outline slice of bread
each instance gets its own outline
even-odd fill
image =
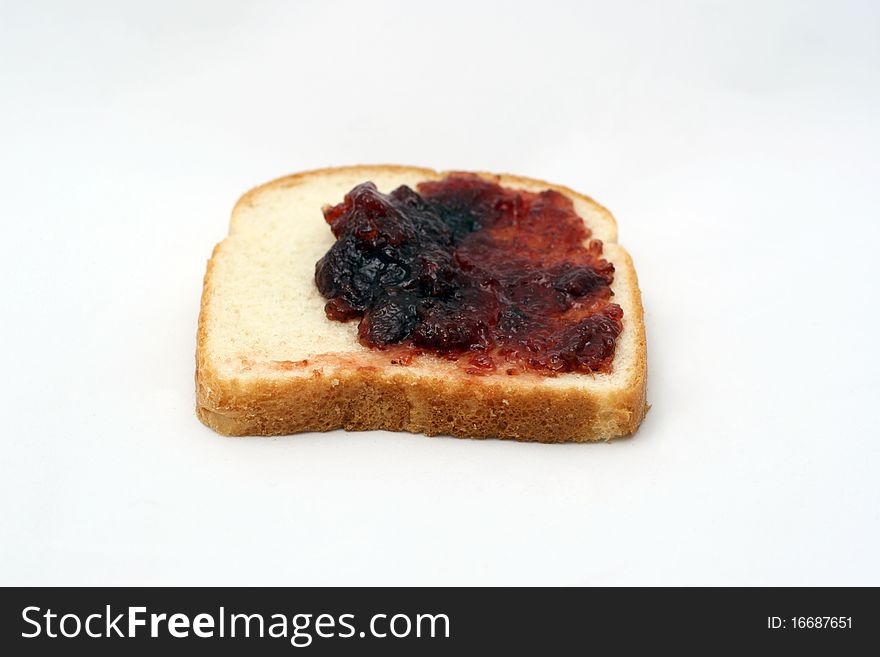
[[[616,222],[608,211],[584,195],[542,181],[507,175],[478,174],[506,187],[535,191],[554,189],[569,197],[595,238],[604,242],[604,257],[614,265],[613,300],[625,311],[610,374],[568,373],[551,378],[537,374],[474,376],[451,361],[429,355],[417,356],[410,365],[399,365],[388,352],[367,348],[357,341],[357,322],[330,321],[324,314],[325,300],[314,283],[315,264],[335,242],[321,207],[338,203],[358,183],[373,181],[382,192],[445,176],[433,170],[398,166],[358,166],[311,171],[275,180],[244,194],[233,210],[229,234],[215,249],[207,267],[198,328],[196,361],[197,413],[204,423],[220,433],[230,435],[277,435],[309,431],[382,429],[468,437],[492,437],[549,442],[605,440],[634,433],[646,412],[646,348],[640,292],[630,256],[617,242]]]

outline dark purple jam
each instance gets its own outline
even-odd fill
[[[614,266],[602,258],[602,243],[591,236],[569,198],[553,189],[537,193],[508,189],[474,175],[454,174],[440,180],[420,183],[415,191],[404,185],[385,196],[370,181],[356,186],[340,204],[323,210],[337,241],[316,265],[316,284],[328,301],[324,309],[329,319],[343,321],[359,318],[359,340],[366,346],[382,349],[398,345],[415,353],[430,353],[464,361],[470,373],[534,371],[546,375],[564,372],[609,372],[624,311],[610,300]]]

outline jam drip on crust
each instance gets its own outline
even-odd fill
[[[538,193],[509,189],[472,174],[453,174],[443,179],[419,184],[416,191],[404,185],[385,195],[368,181],[352,189],[340,204],[323,210],[337,241],[316,265],[316,286],[328,300],[325,310],[328,319],[342,321],[359,319],[358,338],[365,346],[414,354],[429,353],[461,361],[470,374],[535,372],[546,376],[566,372],[609,372],[622,325],[623,309],[610,301],[614,266],[602,258],[602,243],[592,237],[567,196],[552,190]]]

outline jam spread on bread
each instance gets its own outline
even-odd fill
[[[364,345],[378,349],[401,346],[413,354],[430,353],[461,361],[470,374],[535,372],[546,375],[567,372],[609,372],[624,311],[611,301],[614,266],[602,258],[602,242],[593,239],[568,197],[551,189],[537,193],[506,188],[473,174],[454,174],[440,180],[420,183],[415,191],[404,185],[385,195],[368,181],[352,189],[340,204],[323,210],[337,241],[316,265],[316,286],[328,300],[325,310],[328,319],[342,321],[359,319],[358,337]]]

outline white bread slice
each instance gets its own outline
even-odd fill
[[[276,180],[246,193],[234,207],[228,236],[215,248],[207,267],[198,328],[196,362],[197,414],[206,425],[225,435],[280,435],[306,431],[383,429],[469,437],[492,437],[549,442],[605,440],[633,433],[646,412],[646,348],[641,298],[631,258],[616,242],[617,230],[613,215],[594,201],[569,189],[537,180],[506,175],[478,174],[504,186],[533,191],[554,189],[568,196],[594,236],[604,242],[604,257],[614,265],[613,299],[625,311],[610,374],[567,373],[553,378],[535,374],[474,376],[448,360],[424,354],[408,365],[393,364],[390,353],[361,346],[357,339],[357,323],[327,320],[323,309],[326,302],[314,284],[315,264],[336,240],[322,215],[322,206],[339,203],[355,185],[370,180],[383,192],[447,175],[430,169],[396,166],[355,166],[305,172]]]

